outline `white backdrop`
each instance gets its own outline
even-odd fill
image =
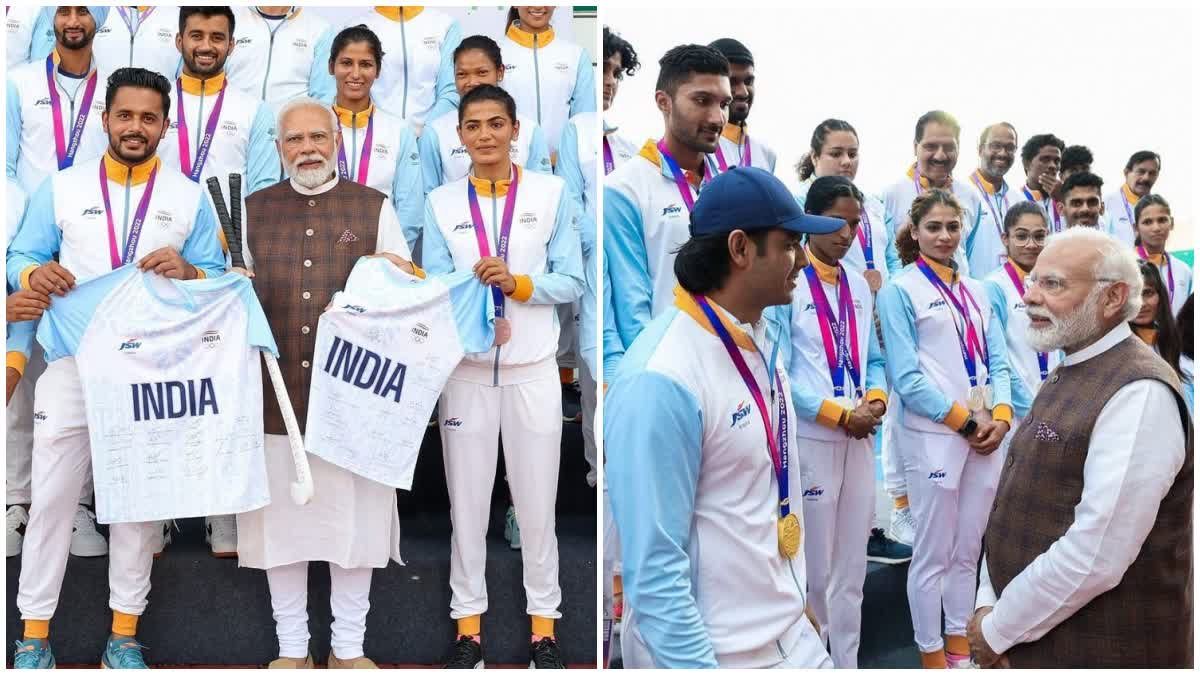
[[[876,193],[901,176],[913,160],[912,140],[916,118],[936,107],[953,113],[964,127],[956,176],[965,178],[978,164],[977,141],[981,129],[998,120],[1015,124],[1022,144],[1031,134],[1053,132],[1067,143],[1088,145],[1096,158],[1092,169],[1104,179],[1106,193],[1120,185],[1125,162],[1134,151],[1150,148],[1163,156],[1163,171],[1155,189],[1171,202],[1177,223],[1170,248],[1191,248],[1196,214],[1193,85],[1195,81],[1193,10],[1152,8],[1122,3],[1124,8],[1005,8],[1005,2],[936,8],[900,7],[874,8],[843,2],[836,7],[746,8],[739,6],[710,9],[603,7],[601,21],[633,44],[644,68],[624,82],[606,119],[639,141],[662,134],[662,119],[652,100],[659,59],[668,48],[687,42],[706,44],[722,36],[738,38],[755,54],[757,88],[748,128],[780,153],[776,173],[793,188],[799,182],[792,167],[807,148],[814,126],[831,116],[852,122],[859,133],[862,157],[857,184]],[[1007,178],[1010,184],[1024,183],[1019,157]]]
[[[439,10],[445,12],[458,20],[462,28],[464,37],[476,34],[486,35],[498,41],[506,31],[506,17],[509,6],[438,6]],[[304,11],[312,11],[326,18],[336,26],[342,26],[359,15],[371,10],[371,6],[321,6],[307,7]],[[551,24],[559,36],[568,41],[574,41],[570,5],[556,8]],[[593,44],[582,45],[593,55],[596,50]]]

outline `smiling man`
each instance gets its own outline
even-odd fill
[[[732,98],[729,79],[730,63],[721,53],[710,47],[691,44],[674,47],[660,59],[655,99],[664,121],[664,134],[660,140],[647,140],[636,157],[615,169],[605,180],[603,213],[605,256],[609,266],[615,322],[622,344],[628,347],[650,320],[672,305],[675,280],[673,265],[676,249],[688,239],[688,220],[696,199],[711,176],[704,156],[715,151],[726,122]]]
[[[1102,195],[1103,180],[1097,175],[1085,172],[1073,174],[1063,181],[1059,188],[1054,205],[1064,222],[1064,228],[1081,227],[1100,228],[1101,218],[1106,210]],[[1132,240],[1128,246],[1132,247]]]
[[[1020,193],[1012,193],[1004,177],[1013,166],[1018,149],[1018,136],[1014,127],[1005,121],[988,126],[981,134],[978,145],[979,161],[978,169],[971,175],[970,182],[982,207],[976,225],[966,232],[964,246],[973,275],[981,279],[1004,263],[1006,255],[1002,239],[1004,218],[1010,206],[1020,200]]]
[[[916,124],[914,138],[915,161],[908,169],[905,176],[886,189],[883,196],[890,241],[907,221],[910,207],[915,198],[933,188],[949,189],[959,199],[963,209],[962,220],[964,231],[971,232],[979,223],[984,208],[980,202],[977,189],[969,183],[953,178],[952,174],[959,159],[961,126],[953,116],[941,110],[934,110],[921,115]],[[960,273],[974,275],[973,271],[962,245],[954,256],[960,267]],[[887,265],[891,273],[896,274],[902,267],[893,247],[889,247]]]
[[[1132,247],[1137,234],[1134,209],[1139,200],[1152,192],[1162,168],[1161,157],[1155,152],[1148,150],[1143,150],[1133,153],[1124,168],[1124,182],[1119,189],[1104,198],[1104,229],[1111,234]]]
[[[621,541],[627,611],[622,637],[626,668],[804,668],[833,667],[817,630],[806,615],[807,591],[795,409],[791,399],[786,362],[776,349],[790,338],[768,314],[791,302],[806,258],[801,245],[801,234],[826,234],[844,228],[844,220],[804,214],[781,181],[760,168],[736,167],[712,180],[692,212],[690,236],[674,258],[673,303],[644,329],[625,354],[605,401],[606,465],[613,511]]]
[[[722,53],[730,62],[730,85],[733,98],[729,108],[729,116],[714,154],[708,158],[710,171],[714,173],[724,172],[731,166],[756,166],[774,173],[777,154],[759,139],[750,137],[747,128],[747,122],[754,100],[756,84],[756,76],[753,55],[745,45],[732,38],[722,38],[713,42],[709,46]]]

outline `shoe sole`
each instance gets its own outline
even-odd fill
[[[77,557],[90,558],[108,556],[108,549],[107,545],[103,549],[97,548],[93,549],[89,549],[85,547],[78,547],[72,546],[70,549],[70,555]]]
[[[221,551],[223,552],[212,551],[211,554],[212,557],[221,559],[236,558],[239,556],[236,550],[233,551]]]
[[[867,556],[867,561],[890,565],[894,565],[906,563],[911,561],[912,557],[900,558],[890,558],[875,556]]]
[[[896,536],[894,532],[889,529],[885,534],[885,536],[895,542],[911,547],[913,546],[913,541],[906,541]]]

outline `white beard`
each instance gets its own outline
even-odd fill
[[[289,169],[289,173],[292,179],[302,186],[308,189],[314,189],[330,181],[333,174],[333,161],[314,152],[297,158],[295,162]],[[299,169],[298,164],[319,158],[321,165],[310,169]]]
[[[1064,317],[1057,317],[1040,308],[1027,308],[1027,314],[1031,317],[1047,319],[1052,323],[1049,328],[1036,328],[1031,324],[1027,327],[1026,338],[1031,347],[1037,352],[1046,352],[1059,350],[1071,345],[1081,344],[1093,337],[1100,330],[1097,315],[1101,300],[1103,287],[1098,285],[1089,294],[1083,303],[1074,311]]]

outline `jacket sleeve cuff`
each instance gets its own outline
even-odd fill
[[[1010,427],[1013,417],[1013,409],[1007,404],[1000,404],[993,407],[992,412],[992,417],[993,421],[1003,421],[1010,424]]]
[[[516,284],[514,291],[507,296],[519,302],[527,302],[532,296],[534,289],[531,278],[527,275],[515,275],[514,277]]]
[[[27,360],[25,355],[19,351],[8,351],[6,354],[6,367],[15,369],[23,376],[24,370]]]
[[[427,278],[426,272],[414,262],[410,262],[413,268],[413,275],[418,278],[423,279]]]
[[[816,422],[821,425],[831,429],[839,429],[839,423],[845,411],[843,407],[834,401],[826,398],[822,402],[817,414]]]
[[[950,410],[942,421],[943,424],[956,432],[967,422],[971,415],[970,411],[959,403],[955,402]]]
[[[981,633],[985,641],[994,653],[999,654],[1003,654],[1010,650],[1016,643],[1004,639],[995,628],[995,607],[993,607],[993,611],[983,618],[981,622]]]
[[[865,401],[868,403],[875,401],[880,401],[886,406],[888,402],[887,394],[884,390],[872,388],[868,390],[865,397]]]
[[[197,266],[194,266],[196,273],[196,280],[202,280],[207,279],[207,275],[206,271],[201,268]]]
[[[31,275],[40,265],[35,263],[28,266],[21,272],[19,281],[21,289],[31,290],[29,279]]]

